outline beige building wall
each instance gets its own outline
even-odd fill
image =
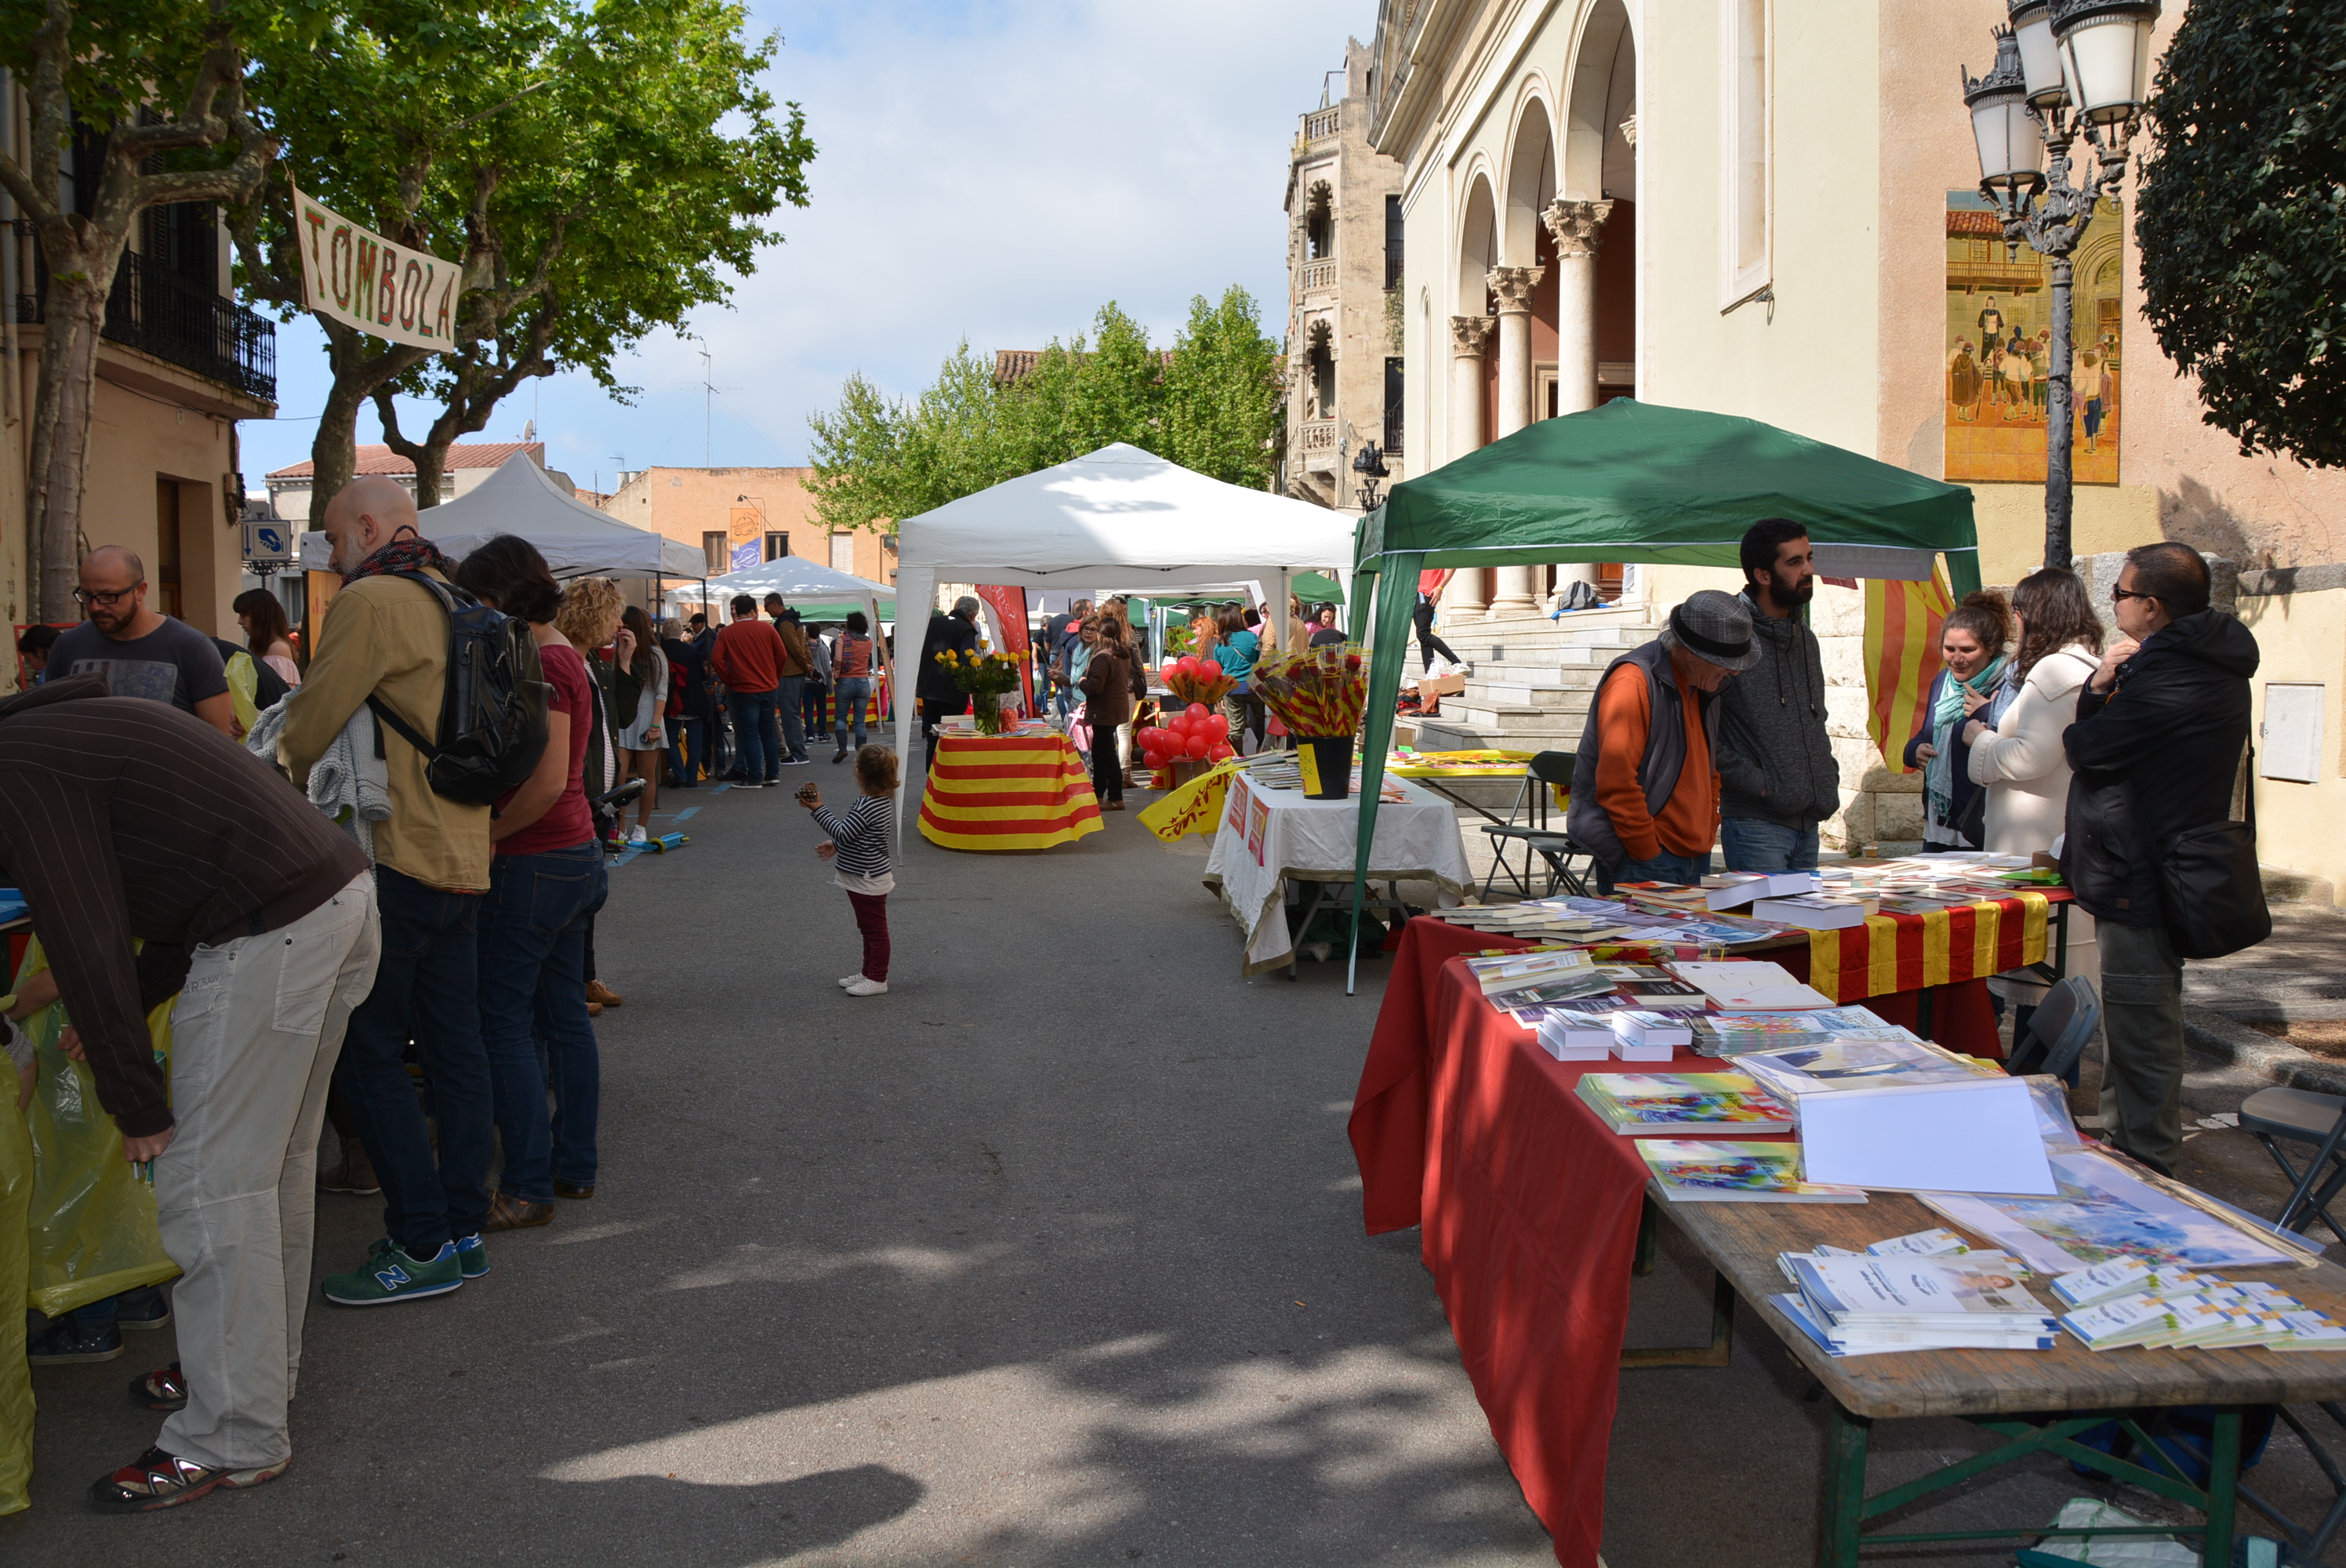
[[[627,473],[603,509],[619,522],[646,528],[701,550],[709,534],[723,533],[728,549],[771,533],[787,534],[790,555],[842,569],[871,581],[893,584],[896,560],[884,545],[882,529],[833,530],[818,518],[808,485],[814,470],[804,467],[655,468]]]

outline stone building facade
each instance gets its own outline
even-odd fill
[[[1285,494],[1325,506],[1358,510],[1358,481],[1350,462],[1366,443],[1381,445],[1392,484],[1409,473],[1412,433],[1402,418],[1402,361],[1393,307],[1401,293],[1400,163],[1378,152],[1369,142],[1371,51],[1348,39],[1341,96],[1300,117],[1284,197],[1289,233]]]

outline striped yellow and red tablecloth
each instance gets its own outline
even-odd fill
[[[1028,850],[1072,842],[1102,828],[1098,805],[1080,756],[1063,734],[1009,736],[941,735],[918,818],[921,834],[940,846],[966,850]]]
[[[1838,931],[1810,932],[1809,985],[1840,1003],[1979,979],[2045,959],[2049,902],[2069,895],[2030,891],[2009,897],[1921,915],[1877,913],[1862,925]]]

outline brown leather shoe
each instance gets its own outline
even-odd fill
[[[590,1184],[582,1186],[566,1183],[558,1180],[553,1183],[553,1189],[557,1197],[575,1200],[591,1199],[596,1190],[595,1185]]]
[[[614,1008],[623,1005],[623,1000],[598,979],[588,983],[586,992],[589,1002]]]
[[[483,1227],[484,1232],[497,1232],[544,1226],[554,1221],[556,1211],[552,1203],[536,1203],[525,1201],[500,1190],[495,1195]]]
[[[587,1012],[590,1018],[599,1016],[603,1009],[603,1003],[590,1001],[587,1004]]]

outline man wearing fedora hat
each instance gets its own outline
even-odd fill
[[[1720,785],[1715,761],[1719,692],[1729,677],[1760,661],[1749,610],[1739,599],[1707,589],[1677,606],[1657,638],[1615,659],[1602,677],[1580,739],[1568,817],[1570,836],[1594,857],[1601,893],[1624,881],[1658,881],[1693,886],[1710,871],[1710,850],[1719,824]]]

